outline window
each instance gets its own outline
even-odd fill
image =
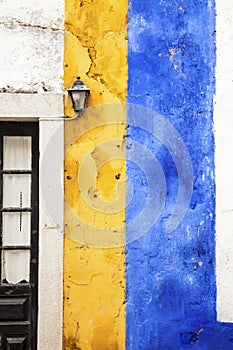
[[[39,140],[38,123],[32,122],[28,123],[24,122],[0,122],[0,179],[1,183],[0,190],[0,291],[0,349],[36,349],[37,310],[38,268],[38,207],[39,202],[38,189],[38,179],[39,157],[38,146]]]

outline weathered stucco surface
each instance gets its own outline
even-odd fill
[[[224,322],[233,322],[233,300],[232,296],[233,276],[233,246],[232,242],[233,232],[233,188],[232,184],[233,174],[232,160],[233,148],[233,120],[232,116],[233,106],[233,101],[232,97],[233,91],[233,71],[232,67],[233,57],[233,3],[228,1],[217,1],[216,4],[217,15],[216,20],[217,44],[216,88],[215,109],[214,117],[215,131],[215,143],[216,147],[215,154],[216,178],[216,264],[217,286],[217,316],[219,321]]]
[[[167,181],[167,197],[163,213],[155,226],[144,237],[128,245],[126,258],[127,300],[126,311],[127,333],[127,349],[137,350],[162,349],[160,350],[188,349],[193,348],[203,350],[227,350],[232,348],[233,324],[217,322],[216,312],[215,207],[215,170],[214,159],[213,100],[215,92],[215,66],[216,52],[215,1],[170,1],[166,0],[156,1],[132,0],[129,12],[128,81],[128,101],[148,107],[158,112],[173,124],[185,143],[191,158],[193,170],[193,193],[186,215],[177,229],[170,233],[165,230],[165,222],[171,215],[180,185],[177,167],[167,149],[151,134],[144,132],[150,124],[149,118],[143,117],[145,130],[128,127],[129,138],[144,145],[157,157]],[[126,218],[126,238],[130,233],[130,221],[138,212],[138,204],[146,201],[146,185],[142,185],[144,177],[133,164],[127,163],[127,180],[133,182],[135,187],[135,197],[132,207],[127,207]],[[220,230],[217,237],[223,239],[219,244],[222,260],[218,274],[224,273],[218,281],[223,281],[227,271],[232,274],[232,265],[227,263],[227,255],[232,251],[229,247],[228,234],[232,237],[230,232],[223,237]],[[228,139],[232,138],[231,127],[232,111],[229,115],[225,104],[218,119],[229,128],[229,133],[223,132],[222,137],[228,149]],[[228,75],[220,78],[225,80],[223,92],[232,102],[232,97],[229,92],[232,85],[232,63],[228,72],[229,66],[221,67]],[[227,297],[222,304],[221,317],[229,320],[223,307],[228,304],[226,289],[232,292],[229,276],[220,289],[223,297]],[[229,181],[226,189],[231,188],[232,178],[228,173],[229,160],[221,153],[222,163],[223,181]],[[224,3],[226,19],[229,23],[230,13],[227,9],[229,2],[219,0],[219,8]],[[224,52],[226,63],[232,54],[228,43],[229,53]],[[231,212],[232,196],[228,208]],[[129,115],[126,123],[132,122]],[[220,58],[223,53],[217,49]],[[224,102],[230,103],[227,97]]]
[[[30,93],[39,92],[61,92],[63,89],[63,83],[62,79],[63,73],[63,46],[64,30],[63,5],[62,1],[51,0],[33,1],[12,1],[2,0],[0,4],[0,92],[26,92]]]
[[[104,148],[94,148],[104,141],[104,137],[121,139],[122,152],[124,153],[123,138],[125,131],[125,115],[121,127],[107,125],[109,120],[103,116],[106,125],[93,129],[93,119],[95,115],[90,118],[85,114],[81,119],[66,123],[65,137],[66,149],[65,176],[65,191],[66,201],[70,207],[66,206],[65,217],[65,227],[66,237],[65,241],[64,310],[64,346],[66,350],[71,349],[94,350],[104,349],[109,350],[125,349],[125,259],[123,247],[107,249],[90,247],[85,242],[79,243],[78,239],[70,239],[72,229],[80,224],[70,214],[72,209],[75,215],[87,223],[84,233],[80,227],[81,235],[85,236],[95,227],[107,227],[120,222],[124,227],[124,210],[119,211],[110,221],[103,219],[103,214],[89,207],[82,198],[83,194],[79,187],[78,176],[79,168],[82,161],[89,152],[92,156],[91,163],[94,169],[98,169],[98,165],[104,158]],[[127,45],[126,36],[127,4],[125,0],[118,1],[106,0],[88,1],[66,0],[65,23],[65,60],[64,64],[65,76],[65,88],[70,87],[78,74],[85,83],[92,90],[88,104],[92,106],[114,102],[125,102],[126,98],[127,74]],[[97,171],[95,181],[98,192],[103,199],[111,201],[116,198],[116,174],[120,173],[125,180],[125,161],[110,162]],[[66,108],[66,114],[71,115],[72,111],[67,103]],[[87,171],[85,177],[93,176],[94,172]],[[82,130],[86,130],[87,134],[82,136]],[[125,200],[125,187],[123,193],[123,203]]]

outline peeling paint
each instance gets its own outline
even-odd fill
[[[22,1],[18,0],[10,1],[12,0],[2,0],[0,3],[0,15],[5,21],[23,23],[36,27],[55,28],[59,28],[60,30],[64,30],[64,5],[62,1],[58,0],[42,0],[39,2],[35,0],[26,0]]]
[[[22,3],[20,0],[15,0],[13,6],[9,1],[3,0],[0,5],[0,92],[15,93],[45,93],[49,92],[58,93],[64,93],[62,77],[63,73],[64,22],[63,13],[63,4],[61,1],[51,0],[47,1],[43,0],[39,2],[26,0]]]
[[[89,59],[89,65],[81,71],[86,74],[89,79],[86,79],[86,83],[93,84],[93,92],[98,96],[92,96],[100,103],[120,101],[125,101],[125,83],[127,80],[127,59],[125,54],[126,50],[126,15],[125,4],[122,6],[120,2],[117,4],[111,1],[107,2],[100,0],[97,3],[93,2],[81,2],[79,10],[75,11],[78,5],[74,0],[69,3],[71,10],[66,10],[65,30],[69,37],[71,33],[74,37],[73,42],[77,39],[82,47],[82,51],[87,52]],[[73,79],[72,72],[82,68],[83,63],[80,56],[80,68],[73,59],[72,66],[67,73],[71,80]],[[65,53],[65,62],[69,53]],[[77,55],[81,55],[80,50]],[[68,49],[68,40],[66,46]]]
[[[0,74],[0,86],[1,92],[35,93],[56,92],[60,93],[63,92],[63,83],[61,78],[63,74],[62,64],[61,66],[63,51],[62,46],[57,45],[63,42],[63,33],[59,31],[57,32],[32,28],[28,27],[27,30],[23,29],[19,30],[6,28],[2,28],[0,32]],[[20,69],[17,68],[20,64]]]

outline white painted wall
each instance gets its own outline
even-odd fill
[[[59,120],[45,120],[49,118],[55,119],[63,115],[63,82],[64,20],[64,0],[0,0],[0,120],[39,120],[40,136],[40,201],[39,244],[39,294],[38,317],[38,350],[62,350],[63,302],[63,144],[64,140],[63,121]],[[49,160],[43,155],[48,153],[48,146],[53,150]],[[54,215],[54,203],[56,203],[56,212]]]
[[[6,22],[10,23],[16,21],[34,26],[53,27],[53,28],[63,30],[63,26],[64,18],[63,14],[64,10],[64,2],[59,0],[1,0],[0,3],[0,22]]]
[[[217,57],[216,92],[214,117],[215,125],[216,159],[215,157],[216,171],[216,253],[217,297],[217,317],[220,322],[233,322],[233,2],[228,0],[216,0],[217,12],[216,22],[217,40]]]
[[[63,1],[59,0],[42,0],[38,1],[30,0],[0,0],[0,92],[44,92],[48,91],[55,92],[60,92],[64,89],[62,79],[63,73],[63,34],[64,16]]]

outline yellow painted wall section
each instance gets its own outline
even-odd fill
[[[91,91],[88,103],[89,108],[79,120],[65,122],[65,198],[65,234],[64,269],[64,350],[125,350],[125,257],[124,244],[125,200],[126,200],[124,142],[126,115],[123,105],[110,105],[114,102],[126,102],[127,80],[127,0],[65,0],[65,33],[64,78],[65,88],[69,88],[78,74]],[[67,116],[73,114],[70,105],[70,101],[66,101],[65,110]],[[109,233],[113,229],[117,236],[109,241]],[[99,202],[102,210],[95,210]],[[118,247],[108,248],[111,244]],[[118,123],[113,123],[117,116]],[[113,113],[114,121],[110,122]]]

